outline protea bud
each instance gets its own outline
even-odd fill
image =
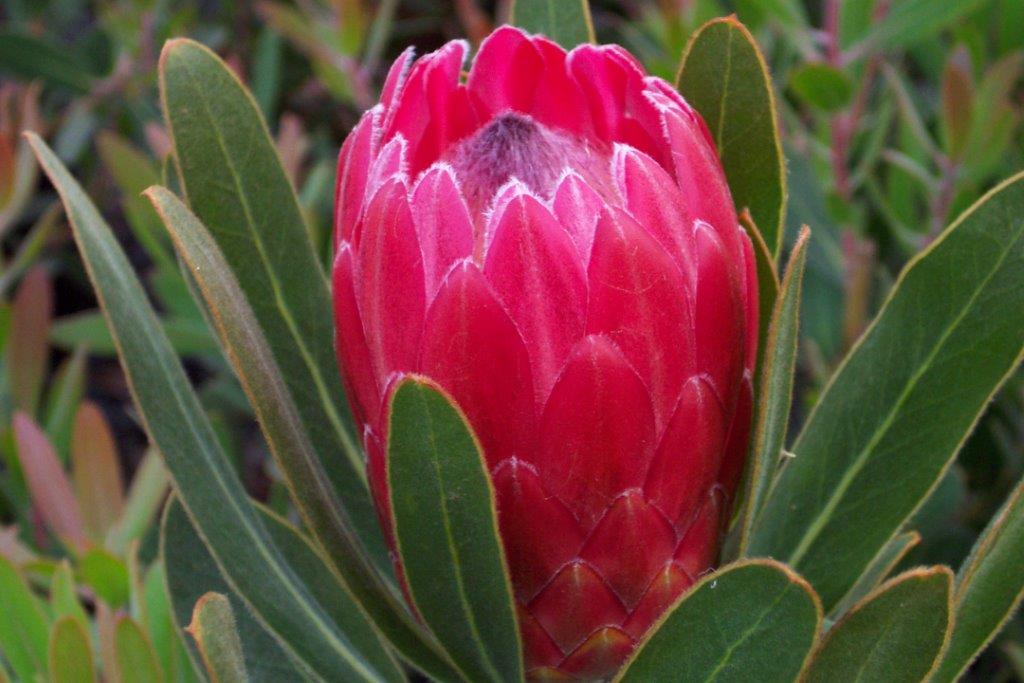
[[[750,376],[757,337],[757,292],[752,248],[739,226],[719,160],[705,124],[670,85],[646,74],[636,60],[620,47],[583,45],[568,53],[547,39],[504,27],[485,39],[464,83],[461,74],[468,47],[459,40],[415,61],[408,50],[391,69],[379,105],[368,111],[346,141],[339,160],[334,285],[339,357],[355,415],[364,429],[371,487],[389,537],[385,451],[389,389],[405,372],[428,376],[445,389],[465,412],[483,448],[496,492],[499,520],[531,676],[603,677],[615,669],[661,613],[716,560],[720,533],[742,468],[750,418]]]

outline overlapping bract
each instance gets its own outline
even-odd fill
[[[338,354],[354,412],[363,428],[373,494],[389,537],[385,452],[389,390],[405,372],[428,376],[449,392],[465,412],[483,447],[497,493],[498,511],[531,675],[563,674],[584,679],[613,672],[664,609],[715,561],[721,527],[741,471],[751,413],[751,374],[757,334],[757,293],[752,248],[738,224],[719,161],[703,121],[666,82],[646,75],[634,58],[618,46],[581,46],[568,53],[547,39],[504,26],[485,40],[464,83],[460,76],[468,47],[458,40],[415,61],[409,50],[392,66],[379,105],[367,112],[341,148],[337,191],[336,257],[333,275]]]

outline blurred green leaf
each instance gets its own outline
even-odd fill
[[[812,106],[827,112],[836,112],[848,106],[852,99],[853,85],[849,77],[845,72],[823,63],[810,62],[800,66],[790,74],[789,87],[800,99]]]
[[[249,680],[245,665],[241,642],[235,624],[234,614],[229,599],[223,594],[209,591],[196,602],[188,632],[195,639],[212,683],[243,683]]]
[[[709,22],[693,35],[684,55],[677,80],[677,88],[704,118],[715,142],[737,210],[748,208],[774,258],[778,258],[782,244],[786,197],[786,181],[773,88],[765,61],[753,38],[744,26],[732,16]]]
[[[346,512],[338,500],[317,459],[294,402],[258,324],[221,252],[207,230],[181,202],[165,188],[155,187],[146,192],[164,221],[179,252],[193,274],[230,361],[250,400],[272,453],[306,524],[366,609],[389,630],[403,630],[410,641],[416,641],[416,625],[394,618],[405,609],[394,600],[365,555]],[[414,645],[414,650],[426,649],[421,645]]]
[[[0,611],[0,651],[13,670],[17,681],[33,681],[37,673],[43,674],[47,671],[48,627],[47,619],[43,606],[32,593],[18,569],[5,558],[0,555],[0,603],[3,607]]]
[[[87,531],[94,540],[102,542],[121,514],[124,504],[124,486],[121,473],[121,468],[113,436],[102,412],[94,403],[86,402],[80,407],[75,418],[71,452],[72,480],[76,498],[80,506]]]
[[[238,590],[289,648],[322,676],[343,680],[352,677],[383,678],[353,651],[349,638],[330,623],[323,610],[289,568],[284,557],[276,550],[251,506],[241,484],[218,441],[126,257],[90,199],[39,137],[29,136],[35,152],[63,198],[77,242],[114,335],[118,338],[122,364],[152,441],[164,457],[179,492],[221,566]]]
[[[117,349],[101,313],[92,311],[60,317],[56,320],[50,333],[50,338],[55,345],[64,349],[71,349],[81,346],[86,346],[92,354],[97,356],[112,357],[117,356]],[[216,355],[220,353],[220,349],[204,322],[188,319],[170,318],[162,320],[164,331],[176,353],[182,355]]]
[[[820,603],[809,585],[785,566],[770,560],[745,560],[722,568],[704,577],[681,598],[652,629],[646,640],[642,641],[617,677],[615,682],[668,681],[755,681],[759,683],[788,682],[796,680],[806,661],[821,626],[822,618]]]
[[[1024,236],[1024,174],[1002,184],[977,203],[905,269],[878,316],[830,382],[791,450],[795,453],[773,488],[752,539],[750,553],[785,559],[810,580],[831,610],[934,486],[996,389],[1021,359],[1024,340]]]
[[[746,501],[741,523],[740,555],[744,554],[755,521],[781,460],[790,415],[799,331],[800,298],[807,246],[810,239],[810,230],[804,227],[794,247],[772,311],[763,364],[761,368],[756,424],[750,450],[750,459]]]
[[[388,477],[396,541],[412,601],[421,616],[468,680],[508,681],[522,679],[522,651],[512,599],[512,591],[498,530],[493,488],[479,446],[463,415],[443,392],[427,380],[408,379],[397,385],[391,403],[388,451]]]
[[[310,245],[297,199],[254,101],[228,67],[206,47],[184,39],[168,42],[161,56],[160,80],[165,116],[170,125],[190,209],[211,231],[255,313],[322,464],[363,541],[380,568],[389,568],[386,551],[367,487],[361,450],[356,440],[333,349],[333,317],[328,284]]]
[[[148,450],[137,468],[119,517],[108,533],[105,544],[112,552],[120,554],[125,552],[131,541],[141,539],[149,529],[151,523],[156,516],[170,488],[170,476],[160,456],[154,449]]]
[[[96,680],[93,656],[88,634],[82,622],[72,617],[62,617],[54,624],[49,640],[49,680],[53,683],[91,683]]]
[[[44,423],[45,429],[62,463],[67,461],[71,444],[74,418],[85,391],[87,351],[87,347],[79,346],[74,351],[71,356],[62,363],[52,381],[47,397]]]
[[[93,589],[98,596],[114,609],[118,609],[128,605],[130,593],[128,568],[122,559],[101,548],[92,548],[78,559],[77,570],[80,581]]]
[[[891,4],[891,8],[879,22],[878,20],[861,43],[877,49],[905,48],[916,44],[955,23],[992,0],[957,0],[953,2],[946,0],[903,0]],[[850,49],[859,55],[864,53],[856,46]]]
[[[952,588],[952,573],[946,566],[912,570],[889,581],[852,608],[848,614],[831,628],[815,651],[805,678],[808,683],[824,683],[833,681],[874,680],[890,683],[916,683],[927,680],[946,643],[946,630],[951,627],[950,600]]]
[[[941,120],[943,136],[947,153],[952,158],[959,159],[966,145],[971,125],[975,92],[970,56],[965,47],[960,46],[951,53],[943,72],[941,84]]]
[[[830,616],[839,617],[846,613],[857,603],[863,599],[883,581],[913,548],[921,543],[921,535],[915,531],[909,531],[894,537],[873,560],[871,564],[833,610]]]
[[[84,68],[82,61],[66,48],[44,38],[38,37],[16,29],[7,28],[0,31],[0,72],[26,80],[40,79],[48,84],[67,88],[78,93],[85,93],[91,88],[96,76]]]
[[[1024,597],[1024,485],[1023,481],[1016,488],[979,537],[971,553],[957,574],[954,600],[955,622],[951,641],[937,672],[932,680],[938,683],[957,680],[974,659],[1011,617]]]
[[[275,112],[277,100],[280,94],[283,50],[283,42],[280,34],[269,26],[264,26],[260,32],[253,59],[252,71],[250,79],[250,88],[264,118],[270,120]]]
[[[65,559],[58,564],[51,578],[50,587],[50,609],[53,618],[71,617],[77,619],[84,628],[90,623],[77,594],[75,579],[69,562]]]
[[[121,683],[162,683],[164,678],[150,640],[139,624],[125,615],[117,621],[115,635],[115,648],[117,667],[117,680]]]
[[[580,44],[595,42],[594,29],[588,0],[513,0],[511,8],[510,23],[520,27],[529,32],[543,34],[569,50]]]
[[[38,266],[28,272],[16,291],[13,302],[10,336],[7,348],[7,361],[8,379],[14,405],[32,416],[36,415],[48,365],[50,348],[48,342],[53,312],[53,288],[49,277],[44,267]]]

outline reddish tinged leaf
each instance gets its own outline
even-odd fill
[[[760,314],[758,303],[758,293],[759,285],[756,259],[752,242],[746,231],[741,231],[741,240],[743,251],[743,263],[744,267],[742,272],[744,285],[743,298],[743,307],[746,312],[746,354],[744,365],[747,371],[754,373],[759,346]]]
[[[696,376],[688,380],[681,393],[676,407],[654,456],[645,484],[645,492],[648,497],[680,532],[684,530],[700,503],[702,494],[716,481],[726,436],[726,427],[724,410],[716,393],[703,376]]]
[[[53,307],[53,288],[46,270],[40,266],[33,269],[26,274],[13,299],[10,337],[8,341],[8,365],[9,381],[14,407],[23,410],[30,415],[34,415],[38,407],[40,394],[44,382],[49,352],[49,331],[52,323]]]
[[[85,527],[93,540],[101,541],[120,515],[124,504],[124,485],[116,448],[110,429],[102,413],[94,403],[86,402],[81,405],[75,418],[70,452],[72,469],[72,481],[76,498],[81,507]]]
[[[626,612],[620,601],[600,576],[584,563],[578,561],[565,566],[534,600],[527,606],[531,613],[563,651],[570,652],[582,643],[588,635],[603,626],[620,624],[626,618]]]
[[[541,484],[534,466],[514,458],[503,461],[492,474],[503,542],[517,599],[527,602],[552,578],[559,568],[577,556],[583,543],[582,531],[574,516],[558,499],[547,494]]]
[[[579,557],[591,564],[617,594],[628,610],[634,608],[641,598],[645,589],[672,554],[676,544],[676,536],[673,527],[658,510],[644,500],[639,491],[630,491],[617,499],[589,536]]]
[[[668,253],[644,232],[636,222],[620,212],[604,214],[599,222],[589,269],[590,295],[587,329],[590,334],[605,334],[616,344],[644,381],[650,392],[659,434],[674,407],[683,383],[694,371],[693,321],[686,289],[682,277]]]
[[[653,451],[654,443],[654,421],[648,393],[643,383],[607,336],[587,336],[577,345],[550,395],[541,420],[540,447],[536,462],[548,492],[557,496],[575,513],[585,529],[592,528],[619,494],[628,489],[641,486]]]
[[[648,630],[657,620],[679,597],[693,583],[694,579],[688,575],[677,565],[673,563],[664,567],[649,585],[640,601],[623,625],[624,630],[637,640],[643,637]]]
[[[587,640],[568,656],[561,666],[562,670],[583,680],[596,680],[602,678],[610,671],[614,671],[623,660],[633,651],[634,642],[628,634],[616,627],[605,627],[590,635]]]
[[[361,236],[357,251],[356,294],[372,361],[380,378],[397,371],[409,371],[414,369],[423,323],[425,304],[424,278],[422,258],[406,195],[407,189],[402,178],[393,178],[385,183],[377,192],[367,208],[366,222],[374,227]]]
[[[421,372],[439,383],[463,409],[480,440],[489,468],[506,458],[531,453],[536,423],[533,384],[527,352],[517,329],[495,297],[481,272],[471,263],[465,262],[453,269],[446,279],[430,309],[425,327]]]
[[[76,551],[83,552],[89,544],[80,510],[71,486],[52,446],[43,432],[29,416],[22,412],[16,412],[13,418],[13,428],[18,455],[34,506],[51,532]]]
[[[335,348],[345,384],[346,394],[357,420],[364,424],[377,425],[381,406],[381,397],[364,332],[363,323],[356,300],[352,250],[348,243],[343,243],[336,257],[332,272],[333,305],[336,324],[339,331],[335,336]]]
[[[474,240],[474,228],[467,206],[455,179],[452,169],[447,165],[437,164],[429,169],[418,181],[412,192],[413,217],[423,257],[427,296],[428,300],[432,299],[446,274],[454,263],[473,254]]]
[[[488,249],[484,273],[520,331],[530,355],[538,404],[544,401],[573,345],[583,336],[587,304],[587,286],[585,273],[572,240],[547,209],[537,199],[521,193],[509,202],[497,222],[493,240]]]
[[[740,391],[732,421],[730,425],[729,434],[726,444],[724,457],[718,479],[730,501],[733,497],[741,478],[749,449],[749,439],[753,406],[752,391],[752,383],[749,374],[745,375],[740,387]]]

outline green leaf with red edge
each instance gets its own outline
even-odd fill
[[[236,628],[234,615],[229,599],[223,594],[209,591],[196,602],[192,617],[192,621],[187,630],[197,644],[210,679],[214,683],[246,683],[249,679],[245,665],[241,642]]]
[[[91,683],[96,680],[96,673],[93,661],[93,655],[88,633],[84,624],[75,618],[67,616],[60,619],[53,625],[49,640],[49,671],[51,683]]]
[[[51,533],[77,552],[85,551],[89,543],[80,509],[71,485],[53,447],[39,426],[26,413],[18,412],[13,417],[13,428],[19,461],[26,480],[33,504]]]
[[[328,282],[311,245],[298,200],[254,99],[230,68],[204,45],[182,38],[167,42],[160,56],[159,79],[163,109],[175,146],[175,154],[188,206],[212,234],[250,304],[290,392],[294,397],[303,423],[323,467],[377,567],[384,572],[392,570],[368,489],[359,434],[355,434],[334,351],[334,322]]]
[[[734,16],[710,21],[693,34],[684,54],[677,80],[677,87],[690,104],[702,115],[716,144],[737,210],[748,208],[774,258],[778,258],[782,244],[787,193],[784,160],[781,145],[774,91],[767,65],[753,37]]]
[[[795,245],[771,315],[769,331],[766,339],[762,364],[759,370],[758,402],[755,427],[749,455],[747,490],[741,521],[740,555],[744,554],[755,522],[780,463],[790,416],[799,331],[800,297],[810,231],[805,225]]]
[[[758,343],[758,353],[755,368],[755,387],[758,386],[763,367],[763,361],[767,346],[767,337],[780,284],[774,258],[761,233],[750,214],[749,210],[742,210],[739,216],[740,224],[747,233],[753,247],[758,283],[759,322]]]
[[[14,406],[33,416],[37,414],[40,396],[46,374],[50,349],[48,341],[53,311],[53,288],[45,268],[39,265],[28,272],[16,291],[13,301],[11,328],[7,349],[8,378]]]
[[[200,403],[168,341],[138,279],[109,228],[83,190],[40,137],[28,133],[29,141],[62,198],[81,254],[121,354],[122,365],[151,440],[163,456],[186,508],[210,544],[211,552],[239,592],[264,619],[281,643],[325,678],[343,680],[365,677],[374,680],[388,679],[388,673],[375,670],[353,646],[350,638],[329,619],[324,607],[296,577],[283,554],[276,548],[253,508]]]
[[[83,403],[75,416],[71,446],[72,481],[76,498],[80,506],[85,526],[90,536],[101,543],[121,514],[124,504],[124,487],[118,455],[112,434],[105,418],[97,405],[90,402]]]
[[[927,680],[947,642],[949,629],[952,625],[950,609],[953,575],[946,566],[911,570],[890,580],[866,597],[830,629],[815,651],[805,676],[806,683],[827,683],[833,681],[885,681],[889,683],[916,683]]]
[[[116,623],[114,638],[114,648],[117,667],[117,680],[121,683],[163,683],[164,677],[150,639],[138,623],[129,617],[123,616]]]
[[[803,668],[822,624],[821,605],[809,584],[784,565],[770,560],[741,560],[704,577],[687,592],[652,629],[616,678],[615,683],[655,681],[747,681],[761,683],[791,683]]]
[[[1016,488],[979,538],[957,574],[954,601],[955,618],[952,639],[941,663],[932,680],[939,683],[956,680],[1012,616],[1024,598],[1024,480]]]
[[[595,42],[594,29],[588,0],[513,0],[510,22],[532,33],[543,34],[569,50],[580,44]]]
[[[463,415],[437,386],[425,378],[405,378],[395,389],[391,401],[387,470],[395,537],[409,592],[417,611],[468,680],[515,681],[523,679],[522,653],[508,572],[498,531],[493,488],[479,445]]]
[[[921,543],[921,535],[915,531],[909,531],[894,537],[880,552],[842,600],[838,603],[829,616],[834,620],[845,614],[886,579],[889,575],[900,563],[910,551]]]
[[[935,486],[995,391],[1020,363],[1024,349],[1024,173],[994,188],[905,268],[877,317],[834,375],[790,450],[795,454],[776,480],[752,535],[750,553],[785,559],[815,585],[828,611],[834,607]]]

